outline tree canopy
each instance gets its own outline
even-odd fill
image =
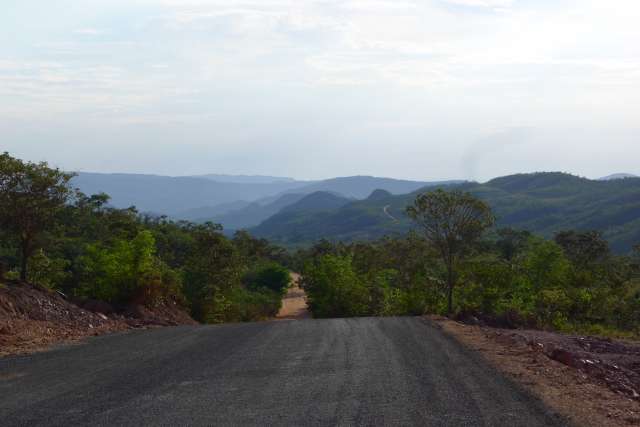
[[[21,260],[20,275],[23,280],[27,280],[29,259],[42,244],[39,240],[44,232],[53,227],[58,213],[70,200],[74,193],[70,185],[70,181],[74,175],[49,166],[46,162],[37,163],[27,162],[12,157],[6,152],[0,155],[0,225],[6,230],[14,233],[19,243]]]
[[[416,197],[413,205],[407,207],[406,213],[422,230],[426,239],[437,248],[447,270],[448,300],[448,311],[452,313],[453,307],[452,300],[453,290],[456,280],[456,264],[460,258],[471,249],[472,245],[480,239],[485,231],[494,224],[495,220],[490,208],[487,204],[469,193],[457,190],[451,191],[439,190],[422,194]]]

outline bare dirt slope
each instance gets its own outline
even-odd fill
[[[470,348],[477,351],[494,366],[527,388],[554,410],[565,415],[577,425],[599,427],[640,426],[640,402],[637,390],[640,367],[640,346],[630,343],[599,338],[574,336],[531,330],[509,330],[467,325],[443,318],[432,318],[442,329]]]
[[[140,327],[177,325],[182,324],[197,324],[185,312],[176,306],[164,305],[151,309],[140,305],[129,306],[120,314],[105,314],[83,309],[67,300],[54,291],[27,283],[8,281],[0,284],[0,356],[38,351],[57,343],[75,341],[88,337]],[[105,304],[93,304],[97,307],[103,307]]]
[[[311,317],[307,307],[307,299],[306,294],[299,284],[300,275],[296,273],[291,273],[291,276],[293,284],[286,295],[283,300],[283,304],[281,309],[276,317],[278,319],[305,319]]]

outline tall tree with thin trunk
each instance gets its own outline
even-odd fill
[[[426,238],[438,251],[447,271],[447,305],[449,314],[453,313],[453,291],[457,280],[456,267],[459,261],[473,244],[480,239],[484,232],[494,224],[495,219],[489,206],[469,193],[457,190],[451,191],[438,190],[419,195],[411,206],[407,207],[406,213],[423,231]]]
[[[5,152],[0,157],[0,225],[3,229],[14,235],[19,243],[20,254],[20,278],[27,281],[29,260],[36,250],[40,248],[39,239],[44,232],[50,230],[55,224],[56,216],[70,199],[74,193],[70,186],[70,181],[74,175],[49,167],[46,162],[38,163],[24,162],[11,156]]]

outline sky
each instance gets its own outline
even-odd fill
[[[450,179],[483,180],[518,172],[561,171],[594,178],[616,172],[640,173],[640,0],[50,0],[2,0],[0,19],[0,150],[31,161],[45,160],[66,170],[187,175],[208,173],[273,175],[312,179],[361,174],[425,180]]]

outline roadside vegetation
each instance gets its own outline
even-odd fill
[[[117,209],[109,207],[107,194],[85,195],[72,188],[70,182],[73,175],[41,163],[24,162],[5,153],[0,156],[0,279],[30,282],[58,291],[77,301],[95,300],[105,302],[116,308],[136,303],[150,307],[168,303],[183,306],[196,320],[212,323],[256,320],[274,316],[278,311],[289,281],[288,271],[282,265],[287,253],[263,240],[238,231],[233,238],[224,237],[220,226],[210,223],[197,225],[189,222],[173,222],[164,217],[154,217],[140,214],[135,208]]]
[[[444,314],[498,326],[527,327],[634,337],[640,334],[640,246],[630,255],[616,255],[599,232],[566,230],[548,239],[519,230],[495,227],[495,216],[488,204],[461,189],[437,190],[418,195],[405,211],[417,227],[404,237],[389,237],[370,242],[338,243],[323,240],[292,255],[263,239],[257,239],[242,231],[230,238],[224,235],[220,226],[212,223],[199,224],[140,214],[135,208],[117,209],[110,207],[108,194],[86,195],[70,187],[72,175],[43,163],[22,162],[6,153],[0,156],[0,278],[16,282],[30,282],[58,291],[74,301],[101,301],[117,309],[133,304],[151,307],[167,304],[182,306],[198,321],[210,323],[257,320],[276,316],[289,285],[289,269],[300,272],[310,311],[316,317],[378,316]]]
[[[526,232],[507,228],[493,229],[493,216],[488,206],[468,193],[457,191],[446,192],[439,190],[418,197],[406,212],[417,224],[420,231],[409,234],[407,238],[385,238],[374,242],[334,243],[325,240],[297,253],[296,262],[303,276],[303,285],[309,297],[309,307],[315,317],[417,315],[428,313],[451,315],[498,326],[527,327],[620,336],[638,336],[640,332],[640,246],[629,256],[614,255],[608,244],[597,231],[565,231],[556,234],[554,239],[545,239]]]

